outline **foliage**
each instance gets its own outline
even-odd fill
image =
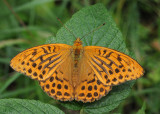
[[[149,1],[151,0],[127,0],[113,1],[109,0],[91,1],[85,0],[81,2],[77,0],[72,1],[66,0],[62,1],[46,0],[23,0],[19,1],[7,0],[2,0],[0,3],[1,12],[0,13],[0,85],[0,98],[7,102],[6,98],[35,99],[47,103],[46,105],[50,104],[60,108],[67,113],[72,113],[77,112],[71,109],[79,110],[81,109],[80,113],[96,113],[96,107],[101,105],[105,106],[106,102],[110,103],[110,99],[114,104],[113,98],[118,104],[113,105],[112,109],[108,107],[104,110],[107,112],[109,111],[117,113],[133,113],[138,112],[156,113],[160,112],[160,101],[156,99],[160,96],[160,75],[159,77],[160,72],[159,68],[160,64],[160,23],[159,19],[160,13],[160,2],[157,0]],[[52,43],[57,42],[62,43],[73,44],[74,37],[66,30],[56,18],[59,17],[64,24],[67,20],[66,26],[78,37],[82,37],[86,33],[103,24],[105,19],[106,25],[94,32],[90,34],[83,39],[84,45],[97,45],[110,47],[126,53],[129,52],[130,55],[136,55],[133,57],[138,60],[145,70],[146,72],[143,78],[138,79],[130,95],[126,100],[122,100],[129,96],[120,97],[123,92],[123,90],[128,90],[126,94],[129,94],[131,82],[126,83],[120,86],[114,87],[112,92],[101,100],[94,103],[84,105],[83,103],[72,102],[62,103],[55,100],[49,97],[42,91],[37,82],[26,77],[21,74],[15,73],[13,71],[9,66],[9,60],[19,52],[23,50],[37,45],[44,44],[46,41]],[[89,6],[97,3],[100,2],[104,5],[93,10],[96,12],[89,12],[91,11]],[[115,34],[114,39],[111,44],[112,36],[116,31],[107,28],[112,24],[117,30],[118,35]],[[5,1],[13,8],[10,11]],[[123,34],[123,40],[121,34],[117,28],[116,24]],[[114,21],[110,17],[108,13],[112,14]],[[113,93],[118,91],[122,93],[114,94]],[[105,10],[103,11],[98,12],[101,8]],[[16,17],[12,11],[13,10],[17,15]],[[106,37],[102,36],[106,32]],[[126,47],[131,51],[126,51]],[[92,17],[95,17],[95,23]],[[98,41],[97,37],[102,39]],[[112,110],[114,107],[118,107],[116,109]],[[95,5],[90,7],[96,7]],[[108,31],[103,31],[107,29]],[[115,20],[116,26],[114,23]]]

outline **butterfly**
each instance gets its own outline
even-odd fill
[[[28,76],[33,79],[39,81],[39,84],[46,93],[51,97],[58,100],[65,101],[73,101],[71,100],[81,101],[85,103],[88,102],[92,102],[99,99],[107,94],[112,88],[112,86],[118,85],[125,82],[130,80],[134,80],[142,76],[144,72],[143,68],[133,59],[127,55],[116,50],[104,47],[96,46],[87,46],[83,47],[81,39],[77,38],[74,43],[73,46],[65,44],[48,44],[42,45],[28,49],[20,53],[11,60],[10,65],[13,69]]]

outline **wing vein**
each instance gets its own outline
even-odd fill
[[[106,68],[102,66],[104,65],[99,64],[95,59],[91,58],[101,69],[102,67],[102,69],[109,77],[108,71],[105,69]],[[95,55],[94,57],[96,58]],[[98,58],[97,60],[99,60]],[[101,77],[102,77],[102,76],[101,75]]]
[[[110,65],[108,64],[104,61],[98,57],[97,56],[93,56],[105,65],[110,69],[113,71],[112,67],[108,66]]]
[[[47,61],[52,59],[54,57],[60,54],[55,54],[53,55],[52,55],[39,63],[39,65],[40,65]],[[43,56],[42,55],[42,57],[43,57]]]
[[[51,64],[56,61],[60,58],[61,58],[62,54],[61,56],[59,56],[54,59],[50,61],[48,62],[50,63],[48,63],[44,66],[42,70],[43,70]]]

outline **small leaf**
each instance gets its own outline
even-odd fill
[[[61,110],[56,107],[49,104],[46,104],[39,101],[32,100],[28,100],[14,99],[1,99],[0,102],[0,113],[6,113],[10,114],[8,113],[17,114],[31,114],[29,113],[36,114],[45,114],[43,113],[52,114],[63,114],[65,113],[61,111]]]
[[[144,102],[141,109],[135,114],[145,114],[146,107],[146,103]]]
[[[127,55],[126,50],[127,50],[121,33],[119,29],[117,28],[115,23],[109,13],[106,9],[102,4],[97,4],[92,6],[84,8],[72,16],[72,18],[64,25],[72,32],[69,32],[66,28],[62,27],[58,32],[56,38],[52,37],[55,38],[48,43],[55,43],[54,41],[61,43],[72,45],[73,45],[74,42],[76,38],[74,36],[82,38],[83,36],[92,31],[104,23],[106,23],[106,24],[97,30],[89,34],[84,38],[82,39],[83,43],[83,46],[91,45],[96,46],[94,45],[100,46],[107,47],[118,50],[118,51],[125,52]],[[78,102],[76,103],[75,101],[71,102],[61,102],[61,106],[62,105],[67,108],[73,110],[77,110],[82,109],[82,112],[93,113],[103,113],[108,112],[112,110],[118,106],[129,94],[130,90],[134,83],[134,81],[130,81],[112,88],[114,89],[107,95],[98,101],[96,101],[92,103],[84,103]]]

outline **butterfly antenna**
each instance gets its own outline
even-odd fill
[[[66,27],[58,17],[57,16],[58,21],[63,25],[63,27],[67,30],[76,38],[76,37],[71,30]]]
[[[81,39],[82,39],[91,33],[97,30],[106,24],[107,23],[104,23],[95,29],[91,31],[84,35]]]

